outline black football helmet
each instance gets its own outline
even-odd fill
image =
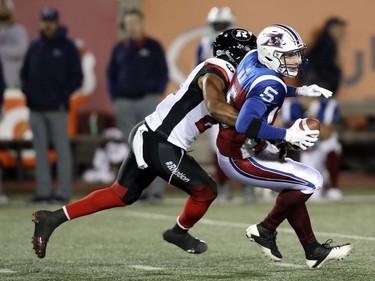
[[[245,29],[237,28],[232,28],[234,29],[229,29],[222,32],[216,37],[213,43],[213,54],[214,56],[225,60],[231,63],[236,67],[247,53],[251,50],[257,48],[257,37],[253,34]]]

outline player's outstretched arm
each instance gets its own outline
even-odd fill
[[[296,96],[306,96],[315,97],[323,95],[325,98],[329,98],[331,97],[333,93],[330,91],[326,89],[315,84],[308,86],[297,87],[296,90]]]
[[[209,112],[218,122],[231,126],[235,126],[236,121],[238,116],[238,110],[226,102],[225,93],[225,84],[223,80],[217,75],[212,73],[208,73],[199,78],[199,85],[201,88],[203,93],[204,101]]]

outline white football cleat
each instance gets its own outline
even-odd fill
[[[319,247],[313,251],[313,253],[309,255],[306,255],[306,262],[307,266],[311,269],[319,268],[323,266],[327,261],[332,260],[341,260],[348,256],[351,251],[353,247],[350,243],[344,244],[343,245],[331,246],[332,240],[330,240],[332,239],[328,240]]]
[[[276,244],[276,240],[277,232],[273,232],[265,228],[260,224],[256,225],[253,225],[249,226],[246,230],[246,236],[249,238],[250,242],[254,242],[258,244],[260,247],[262,252],[269,258],[274,261],[281,261],[282,257],[281,253],[280,253]]]

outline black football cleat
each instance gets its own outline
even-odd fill
[[[188,233],[182,234],[177,234],[172,231],[172,229],[167,229],[163,234],[163,238],[164,240],[177,246],[187,252],[193,254],[200,254],[206,251],[207,249],[207,244],[203,241],[192,236]]]
[[[353,248],[351,244],[349,243],[341,245],[333,246],[329,244],[333,242],[331,239],[328,240],[317,248],[310,254],[306,256],[306,262],[307,266],[311,269],[319,268],[323,266],[327,261],[332,260],[341,260],[348,256],[352,249]]]
[[[33,221],[35,226],[34,231],[34,235],[32,239],[33,248],[37,257],[40,258],[45,258],[47,245],[49,238],[54,230],[58,225],[55,221],[53,214],[53,212],[47,211],[38,211],[33,214]]]
[[[258,224],[259,225],[253,225],[249,226],[246,230],[246,236],[249,238],[250,242],[254,242],[258,244],[260,247],[262,252],[269,258],[274,261],[281,261],[282,257],[281,253],[279,251],[277,246],[276,241],[277,232],[272,232],[264,228],[262,225]]]

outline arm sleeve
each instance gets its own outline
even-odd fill
[[[296,95],[296,89],[298,88],[291,86],[287,86],[286,98],[287,97],[295,97]]]
[[[23,93],[27,96],[28,92],[29,70],[30,58],[31,50],[32,46],[30,46],[27,51],[26,54],[25,58],[22,65],[20,73],[21,83],[21,89]]]
[[[82,69],[80,56],[78,51],[77,49],[71,41],[70,48],[70,53],[69,60],[70,58],[69,75],[69,81],[65,89],[65,94],[69,96],[75,91],[81,87],[83,79]]]
[[[285,129],[272,126],[262,120],[262,116],[266,111],[266,105],[262,101],[258,99],[253,97],[246,100],[240,111],[238,118],[236,122],[236,131],[252,139],[280,140],[284,139],[286,131]]]

